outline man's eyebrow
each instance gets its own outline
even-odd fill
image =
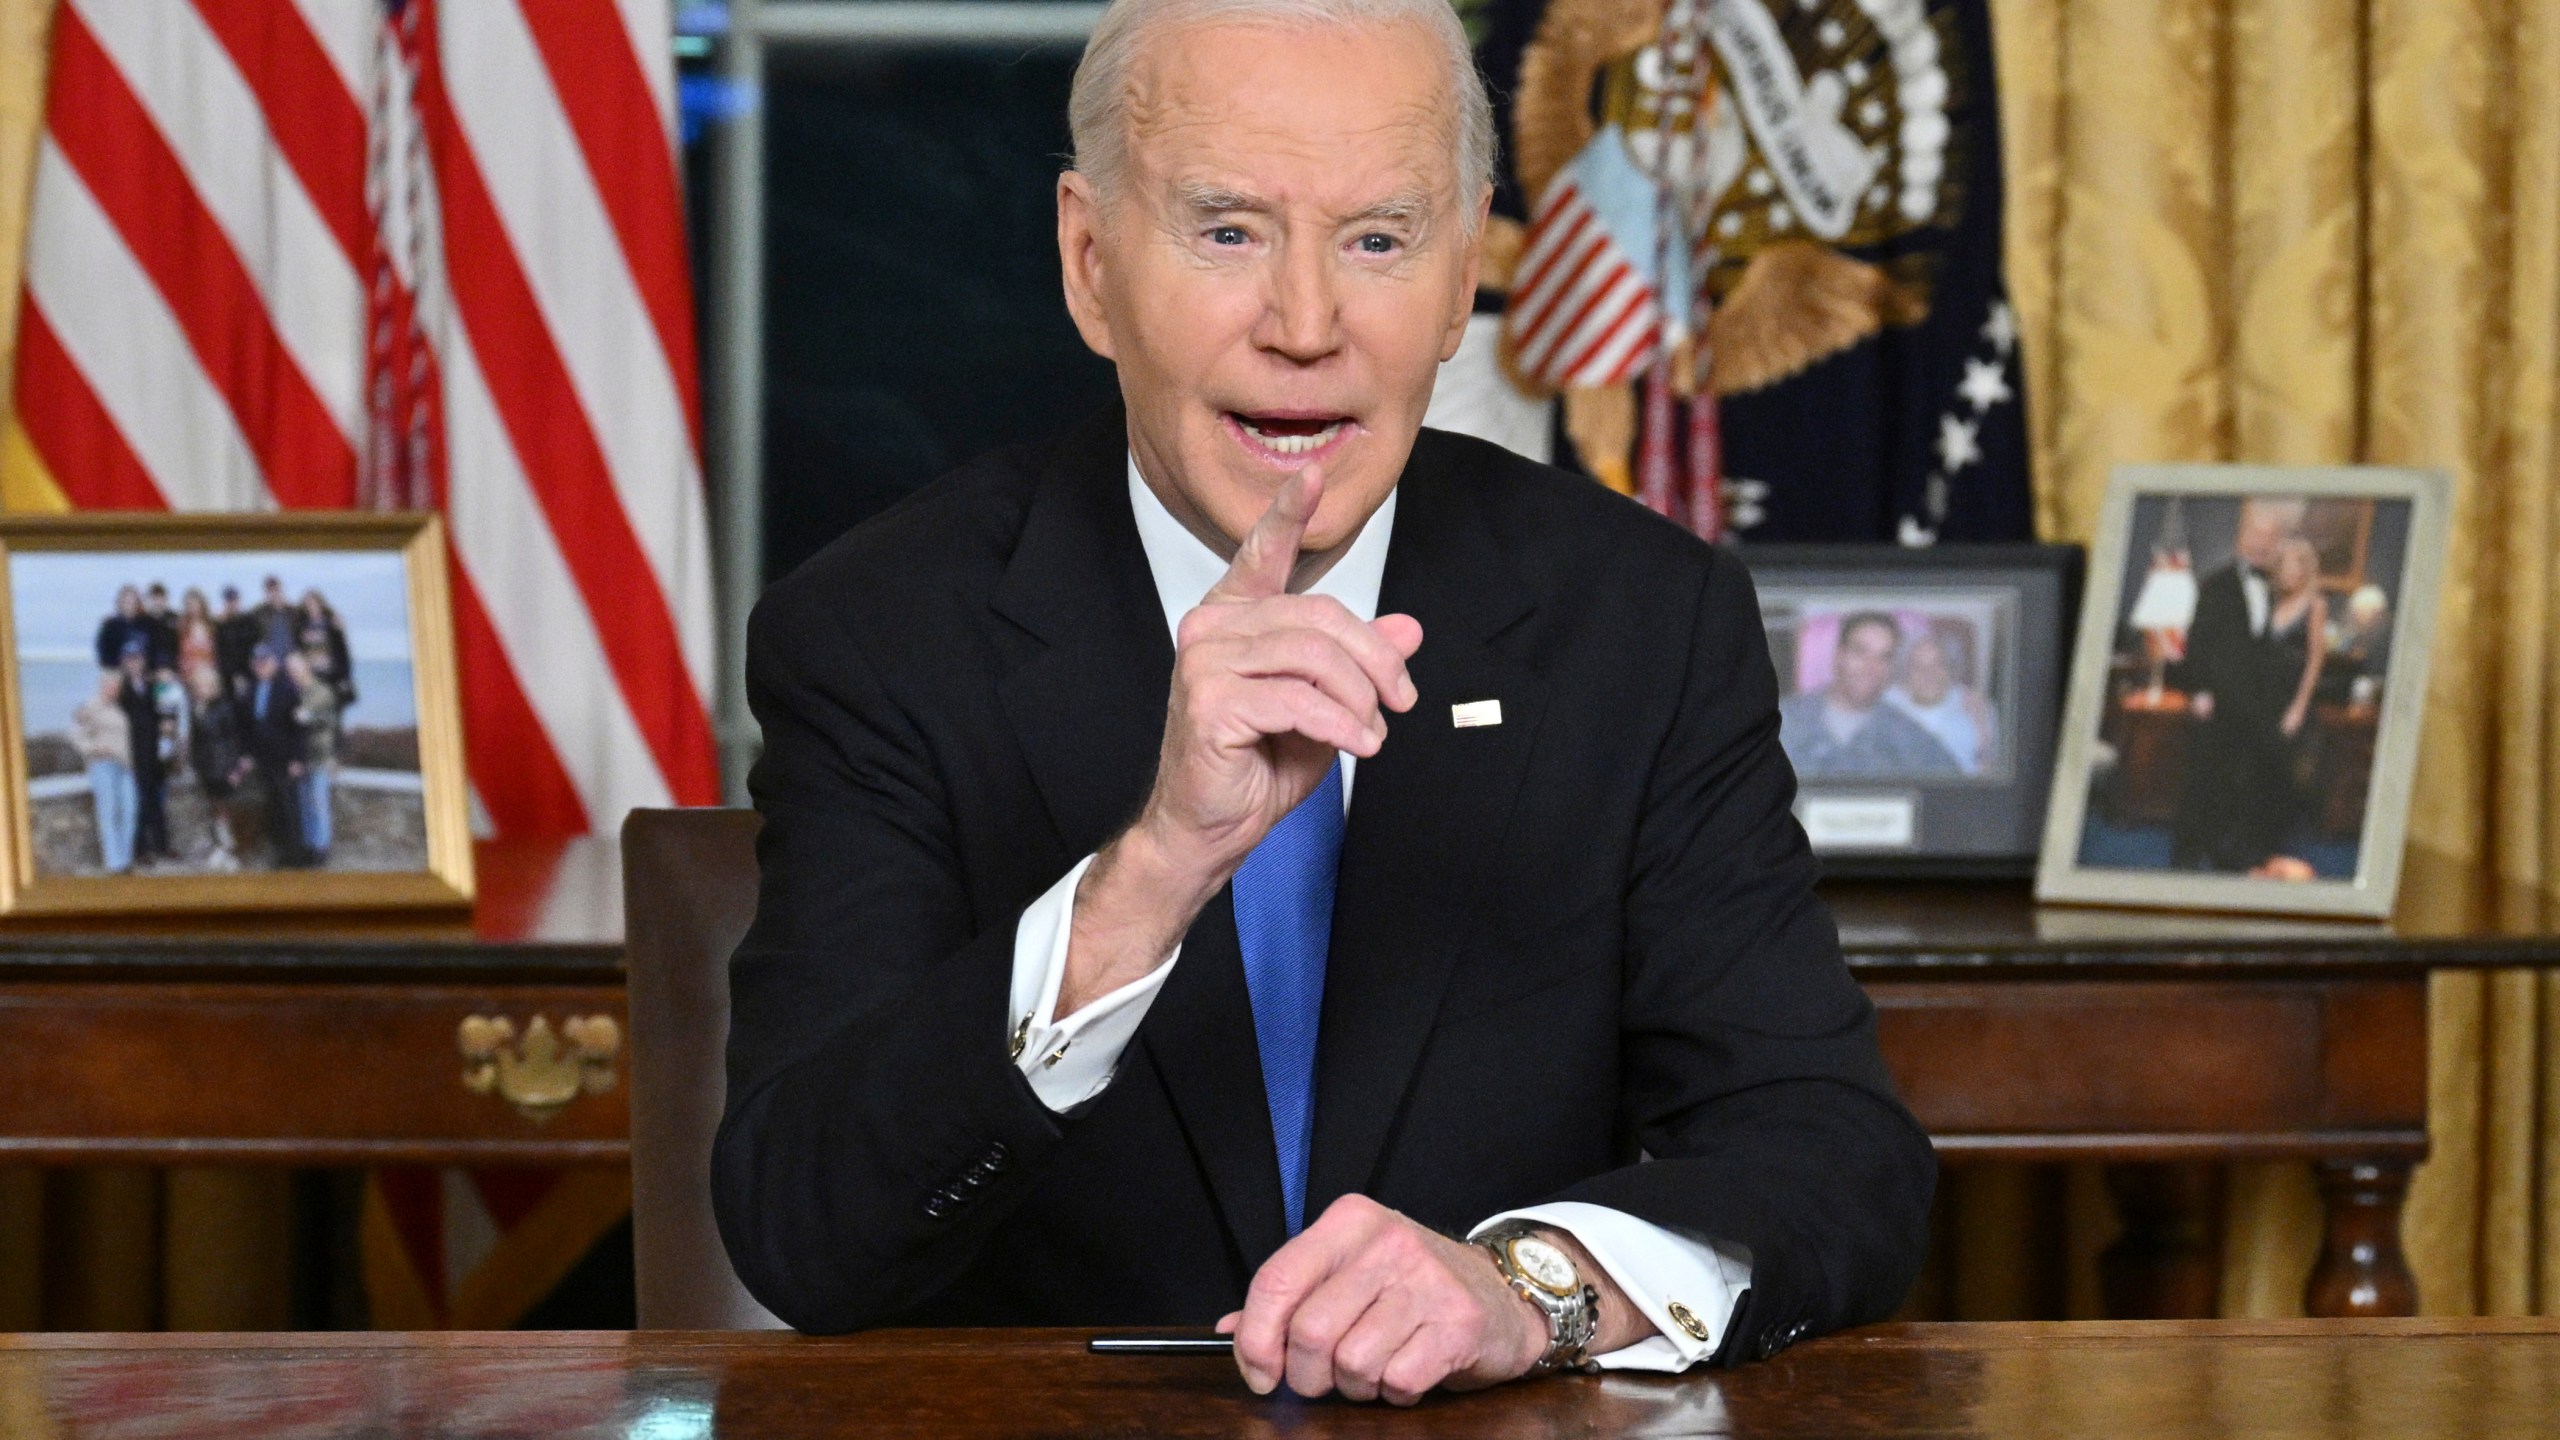
[[[1179,184],[1178,193],[1183,206],[1197,215],[1239,212],[1258,213],[1267,212],[1272,208],[1268,202],[1254,195],[1222,186],[1200,182],[1186,181]]]
[[[1345,223],[1382,222],[1419,226],[1430,216],[1432,207],[1429,197],[1419,191],[1403,191],[1379,200],[1345,217]]]

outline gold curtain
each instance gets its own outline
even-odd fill
[[[2111,466],[2136,461],[2368,462],[2440,467],[2456,479],[2457,499],[2401,902],[2412,911],[2531,927],[2560,923],[2560,199],[2560,7],[2547,0],[1992,0],[2006,146],[2008,276],[2022,321],[2040,526],[2049,539],[2088,541]],[[2433,1314],[2560,1314],[2560,976],[2520,972],[2439,977],[2431,995],[2431,1158],[2415,1179],[2404,1231],[2426,1311]],[[2294,1314],[2317,1237],[2317,1202],[2302,1166],[2249,1165],[2230,1176],[2222,1308],[2235,1315]]]

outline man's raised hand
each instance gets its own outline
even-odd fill
[[[1405,665],[1423,641],[1419,622],[1400,614],[1363,622],[1336,599],[1288,592],[1306,530],[1325,493],[1321,467],[1311,465],[1283,482],[1267,511],[1243,539],[1225,575],[1177,627],[1177,656],[1155,784],[1137,821],[1100,853],[1078,889],[1067,968],[1055,1013],[1061,1018],[1154,968],[1261,838],[1320,783],[1339,753],[1373,757],[1386,736],[1385,711],[1407,711],[1419,697]]]

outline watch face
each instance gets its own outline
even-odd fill
[[[1533,1236],[1524,1236],[1511,1240],[1509,1253],[1515,1267],[1523,1277],[1540,1288],[1561,1297],[1571,1296],[1578,1287],[1578,1276],[1572,1263],[1562,1251],[1551,1243]]]

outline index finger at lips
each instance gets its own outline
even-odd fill
[[[1320,467],[1312,465],[1281,482],[1269,507],[1242,540],[1227,571],[1205,597],[1204,602],[1252,601],[1285,594],[1306,528],[1322,498],[1323,482]]]

